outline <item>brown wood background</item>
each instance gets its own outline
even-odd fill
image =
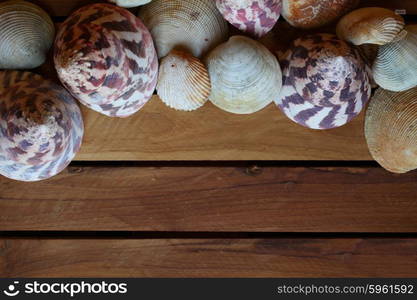
[[[221,111],[208,103],[203,109],[190,113],[177,112],[167,108],[156,96],[137,115],[123,120],[110,119],[83,108],[86,128],[86,134],[82,150],[73,164],[59,176],[40,183],[20,183],[0,177],[0,277],[9,277],[296,277],[417,277],[417,172],[400,175],[390,174],[371,161],[363,135],[363,115],[345,127],[324,132],[305,129],[286,119],[273,104],[251,116],[235,116]],[[71,11],[92,0],[36,0],[60,23]],[[412,20],[417,13],[417,0],[362,0],[361,6],[382,6],[394,9],[405,9]],[[49,63],[37,70],[46,76],[54,78],[53,66]]]

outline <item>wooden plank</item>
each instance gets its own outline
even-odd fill
[[[226,167],[179,167],[126,167],[122,168],[100,167],[71,167],[62,174],[48,181],[31,184],[16,182],[1,178],[0,186],[0,229],[10,231],[26,230],[75,231],[162,231],[285,232],[417,232],[417,172],[401,175],[390,174],[379,168],[316,168],[266,167],[262,168]]]
[[[417,239],[246,239],[241,240],[219,239],[129,240],[43,240],[8,239],[0,241],[0,277],[143,277],[147,278],[174,277],[329,277],[415,277],[417,273]]]

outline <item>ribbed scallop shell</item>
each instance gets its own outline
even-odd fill
[[[153,0],[109,0],[109,2],[113,3],[121,7],[128,8],[136,7],[147,4],[148,3],[152,1]]]
[[[9,178],[21,181],[36,181],[49,178],[59,173],[71,162],[81,145],[83,134],[83,123],[80,110],[72,96],[62,87],[35,74],[15,71],[0,71],[0,84],[2,88],[0,92],[0,174]]]
[[[54,25],[48,14],[39,7],[29,2],[23,1],[13,1],[0,2],[0,69],[30,69],[35,68],[41,65],[45,62],[47,54],[53,43],[55,32]]]
[[[410,25],[405,27],[407,32],[407,34],[404,39],[384,45],[379,48],[378,55],[373,66],[373,73],[376,83],[383,88],[392,91],[404,91],[417,86],[417,25]]]
[[[157,50],[159,58],[166,56],[170,51],[174,49],[186,51],[190,53],[195,57],[200,58],[210,50],[226,40],[228,36],[228,25],[216,7],[214,0],[154,0],[141,8],[139,15],[152,34]]]
[[[212,84],[212,88],[209,100],[217,106],[222,109],[229,112],[239,114],[250,114],[259,111],[278,98],[282,84],[282,75],[280,67],[276,58],[268,49],[258,42],[246,37],[240,36],[232,36],[229,41],[219,46],[210,53],[206,59],[206,64],[208,68]]]
[[[54,58],[56,70],[61,81],[73,95],[85,105],[98,112],[111,117],[127,117],[137,112],[152,96],[157,83],[158,61],[151,35],[142,22],[127,10],[110,4],[94,4],[82,8],[75,12],[64,22],[59,31],[56,41]]]
[[[326,25],[335,21],[346,13],[355,8],[359,2],[359,0],[282,0],[283,6],[281,14],[292,26],[305,29],[317,28]]]
[[[227,21],[237,28],[258,38],[263,36],[271,30],[279,19],[281,10],[281,0],[216,0],[217,7]]]
[[[417,87],[404,92],[392,92],[379,88],[371,100],[366,116],[365,127],[365,134],[370,152],[375,160],[386,169],[395,173],[405,173],[417,168]]]
[[[367,8],[358,9],[343,17],[339,22],[337,26],[337,34],[339,38],[348,41],[355,45],[369,44],[384,45],[402,37],[405,33],[403,31],[405,24],[404,19],[393,11],[388,9],[375,7],[369,7]]]
[[[345,42],[338,39],[335,35],[327,34],[316,34],[295,40],[292,47],[287,52],[281,62],[283,70],[283,87],[279,100],[275,102],[283,112],[293,121],[303,126],[314,129],[329,129],[345,125],[360,113],[370,97],[371,89],[365,63],[357,51]]]
[[[195,110],[203,106],[208,99],[211,89],[211,85],[207,69],[200,60],[185,52],[174,50],[161,60],[157,89],[158,95],[163,102],[168,106],[177,110],[186,111],[190,111]]]

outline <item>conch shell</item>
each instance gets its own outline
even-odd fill
[[[200,58],[207,53],[213,48],[226,40],[228,36],[228,25],[216,7],[214,0],[153,0],[152,2],[142,7],[140,11],[139,16],[150,31],[153,37],[157,50],[159,59],[165,56],[173,49],[190,52],[195,57]]]
[[[417,87],[404,92],[392,92],[379,88],[371,100],[366,116],[365,127],[365,134],[370,153],[377,162],[386,169],[395,173],[405,173],[417,168]]]
[[[212,83],[212,89],[209,100],[217,106],[222,109],[229,112],[239,114],[250,114],[259,111],[278,98],[282,84],[282,73],[278,62],[275,56],[264,46],[258,42],[243,36],[232,36],[229,41],[219,46],[210,53],[206,59],[206,65],[207,65]]]
[[[53,43],[55,32],[54,25],[51,19],[46,12],[36,5],[29,2],[17,0],[13,0],[0,3],[0,69],[32,69],[41,65],[45,62],[47,54]]]

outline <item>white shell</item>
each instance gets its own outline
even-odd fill
[[[109,2],[113,3],[119,6],[119,7],[130,8],[139,6],[144,5],[152,1],[153,0],[109,0]]]
[[[228,25],[216,7],[214,0],[153,0],[152,2],[142,7],[140,11],[139,16],[150,31],[153,37],[157,50],[159,59],[165,56],[173,49],[177,49],[189,52],[195,57],[200,58],[213,48],[226,40],[228,36]]]
[[[404,19],[393,11],[388,9],[376,7],[369,7],[355,10],[342,18],[339,22],[336,29],[338,37],[355,45],[370,44],[383,45],[402,38],[406,34],[403,30],[405,25]]]
[[[256,112],[262,109],[272,102],[278,99],[282,85],[282,75],[280,66],[275,56],[263,45],[249,38],[241,36],[233,36],[229,41],[219,46],[210,53],[206,59],[206,65],[207,65],[212,83],[212,90],[209,99],[213,104],[226,111],[238,114],[248,114]]]
[[[405,173],[417,168],[417,87],[404,92],[392,92],[379,88],[371,101],[366,115],[365,128],[365,134],[370,153],[377,162],[386,169],[395,173]]]
[[[373,73],[376,83],[384,89],[392,91],[404,91],[417,86],[417,25],[405,26],[406,31],[408,32],[404,39],[384,45],[379,47],[378,55],[373,66]]]
[[[45,62],[47,54],[53,43],[55,32],[54,25],[48,14],[39,7],[31,3],[24,1],[8,1],[0,3],[0,69],[30,69],[35,68],[41,65]]]
[[[163,102],[168,106],[177,110],[186,111],[190,111],[195,110],[203,106],[208,99],[210,93],[211,87],[209,76],[207,69],[200,60],[185,52],[174,50],[161,60],[157,89],[158,95]]]

